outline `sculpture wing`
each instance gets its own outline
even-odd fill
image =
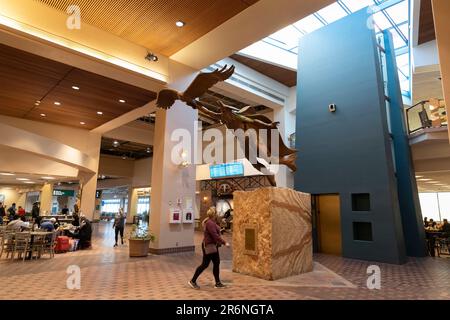
[[[186,90],[183,94],[183,98],[189,101],[199,97],[203,95],[206,91],[217,83],[221,81],[225,81],[226,79],[230,78],[234,71],[235,67],[233,66],[227,69],[227,64],[221,69],[216,69],[215,71],[207,73],[200,73],[194,80]]]

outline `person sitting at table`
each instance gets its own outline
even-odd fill
[[[92,229],[90,221],[85,217],[84,216],[80,218],[80,226],[76,229],[79,229],[75,232],[67,231],[68,236],[77,239],[79,239],[78,248],[79,249],[86,249],[90,247],[91,247],[91,243]]]
[[[69,208],[68,210],[67,206],[66,204],[62,210],[62,214],[64,215],[68,215],[69,211]]]
[[[23,216],[24,217],[26,213],[24,208],[21,206],[19,206],[18,209],[17,214],[21,217]]]
[[[427,228],[429,226],[429,222],[427,217],[425,217],[423,223],[424,223],[424,227]]]
[[[77,227],[80,226],[80,219],[78,213],[79,212],[74,212],[72,216],[73,220],[72,225]]]
[[[24,230],[24,229],[28,229],[29,226],[28,225],[25,221],[25,217],[20,217],[17,215],[16,215],[13,220],[9,222],[6,228],[9,230],[15,231],[16,232],[20,232]]]
[[[51,218],[50,220],[45,221],[41,223],[40,228],[44,230],[49,232],[53,232],[55,229],[55,224],[56,220],[55,218]]]
[[[428,227],[432,228],[432,229],[436,228],[436,222],[432,219],[430,219],[429,222]]]
[[[4,206],[2,202],[0,202],[0,225],[3,224],[3,220],[6,215],[5,207]]]
[[[450,238],[450,222],[449,224],[448,219],[444,219],[443,222],[443,226],[442,224],[441,230],[444,234],[444,237],[449,238]]]

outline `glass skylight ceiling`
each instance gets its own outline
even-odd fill
[[[376,6],[379,10],[373,17],[378,31],[385,30],[389,30],[392,34],[397,56],[397,62],[399,70],[399,74],[403,95],[410,97],[410,66],[409,43],[409,0],[338,0],[338,1],[303,19],[263,39],[240,51],[244,55],[251,56],[263,61],[265,60],[275,64],[293,69],[297,69],[297,65],[298,41],[302,36],[364,8],[371,6]]]

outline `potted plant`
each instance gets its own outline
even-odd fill
[[[130,236],[129,243],[129,253],[130,257],[144,257],[148,255],[150,243],[151,242],[155,241],[156,237],[150,232],[146,226],[141,227],[135,224],[133,224]]]

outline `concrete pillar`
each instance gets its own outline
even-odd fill
[[[42,215],[46,215],[51,214],[52,201],[53,197],[53,184],[49,183],[45,183],[42,188],[41,190],[40,201],[40,214]]]
[[[87,217],[90,221],[97,220],[100,218],[98,214],[94,216],[95,212],[96,188],[97,188],[97,174],[93,174],[83,173],[80,172],[79,176],[82,187],[81,194],[80,212]]]
[[[138,192],[137,188],[131,188],[131,186],[129,190],[128,203],[127,223],[132,223],[133,221],[133,217],[137,215],[137,208],[138,196]]]
[[[156,115],[156,123],[154,137],[154,147],[151,185],[152,189],[151,204],[150,229],[156,236],[156,241],[152,243],[150,249],[152,253],[160,254],[185,251],[194,251],[194,224],[169,224],[169,217],[170,209],[178,206],[178,202],[183,209],[187,202],[195,203],[195,168],[193,156],[195,154],[196,136],[195,124],[199,113],[178,100],[169,110],[158,109]],[[168,86],[174,89],[182,91],[186,89],[196,75],[191,68],[172,62],[169,67],[172,81]],[[184,129],[190,139],[187,143],[187,159],[190,165],[183,167],[173,161],[172,153],[178,158],[180,141],[171,141],[171,136],[175,130]]]
[[[448,34],[450,27],[450,1],[446,0],[432,0],[433,13],[437,44],[439,54],[439,58],[444,96],[446,103],[446,109],[448,115],[450,111],[450,68],[450,38]],[[450,126],[449,128],[449,137],[450,135]]]

